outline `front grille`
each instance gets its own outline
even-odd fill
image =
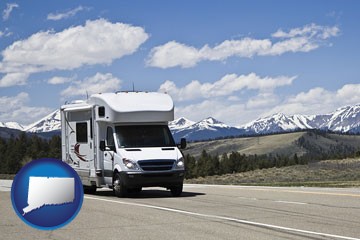
[[[175,162],[174,160],[141,160],[139,161],[138,162],[139,166],[141,167],[143,171],[164,171],[171,170]]]

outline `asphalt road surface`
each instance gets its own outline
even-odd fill
[[[152,188],[144,189],[140,194],[134,194],[122,199],[114,197],[110,190],[99,190],[96,195],[85,195],[82,209],[78,215],[71,223],[60,229],[52,231],[42,231],[34,229],[23,223],[15,213],[11,205],[10,192],[11,183],[0,180],[0,239],[116,239],[247,239],[360,239],[360,189],[289,188],[197,185],[185,185],[182,197],[176,198],[170,197],[170,192],[159,188]]]

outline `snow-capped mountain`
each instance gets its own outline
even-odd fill
[[[331,113],[329,117],[330,117],[326,124],[325,124],[320,128],[326,128],[336,132],[356,132],[355,129],[359,132],[360,126],[360,104],[357,105],[342,107]]]
[[[194,124],[196,122],[187,119],[183,117],[182,117],[175,120],[169,122],[169,128],[173,131],[179,130],[190,127],[190,126]]]
[[[24,130],[25,131],[34,133],[45,132],[49,132],[59,130],[61,129],[60,110],[56,110],[43,118],[34,123],[27,126]]]
[[[24,126],[16,122],[4,122],[6,123],[0,122],[0,127],[8,128],[13,129],[19,130],[23,131],[24,130]]]
[[[281,113],[280,113],[267,117],[258,119],[240,127],[244,129],[247,133],[255,133],[264,134],[282,132],[286,131],[290,131],[298,129],[313,129],[313,126],[311,124],[311,117],[307,116],[299,115],[287,116]]]
[[[342,107],[329,114],[315,115],[297,115],[287,116],[283,114],[279,113],[268,117],[258,119],[242,126],[239,128],[242,128],[248,133],[266,134],[270,133],[274,133],[297,130],[300,129],[315,129],[330,130],[335,132],[350,133],[355,133],[360,132],[360,104],[357,105]]]
[[[211,117],[210,117],[201,121],[193,123],[187,127],[183,127],[172,124],[169,125],[171,131],[177,143],[181,138],[185,138],[191,141],[211,139],[222,137],[237,136],[243,133],[244,130],[233,127],[227,125]],[[188,124],[192,121],[188,120]]]

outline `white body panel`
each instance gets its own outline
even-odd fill
[[[88,103],[95,106],[105,106],[105,116],[96,120],[115,123],[131,123],[154,122],[166,122],[174,120],[174,107],[173,102],[170,96],[166,94],[156,93],[132,92],[127,93],[123,92],[119,93],[112,93],[94,94],[89,98]]]

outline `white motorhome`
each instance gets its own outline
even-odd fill
[[[168,127],[168,121],[174,120],[174,105],[170,96],[166,94],[153,92],[117,92],[91,95],[86,101],[77,101],[61,106],[62,152],[62,160],[74,168],[80,177],[86,191],[93,192],[100,187],[108,187],[113,189],[116,196],[123,197],[129,192],[136,192],[141,191],[142,187],[149,187],[158,186],[170,189],[173,196],[180,196],[182,192],[184,175],[184,159],[182,153],[174,142],[172,135]],[[179,147],[186,148],[186,142],[183,138]]]

